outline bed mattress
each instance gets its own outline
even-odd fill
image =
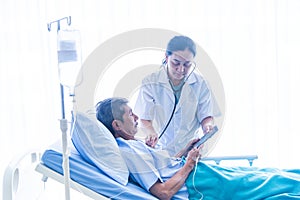
[[[86,162],[71,144],[70,151],[69,161],[70,171],[70,176],[71,180],[102,195],[111,199],[150,199],[157,199],[149,193],[139,186],[131,182],[130,182],[125,186],[120,184],[109,177],[96,167]],[[61,150],[61,146],[60,142],[56,142],[43,153],[41,160],[42,164],[60,174],[63,174],[62,162],[63,160]]]

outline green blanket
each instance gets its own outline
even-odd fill
[[[189,193],[189,199],[220,200],[245,200],[266,199],[271,200],[276,199],[281,200],[296,199],[300,199],[300,169],[290,170],[282,170],[274,168],[239,167],[224,167],[217,165],[213,165],[201,162],[199,162],[196,168],[189,176],[186,182]]]

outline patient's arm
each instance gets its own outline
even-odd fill
[[[179,190],[183,185],[188,176],[193,169],[200,155],[199,152],[199,148],[193,148],[188,154],[188,156],[186,162],[182,168],[171,178],[165,182],[161,182],[158,180],[155,184],[151,186],[150,190],[151,194],[152,194],[160,199],[171,199]]]
[[[152,124],[152,121],[150,120],[146,120],[141,119],[140,118],[141,126],[144,130],[147,136],[146,137],[145,141],[147,145],[153,148],[156,144],[158,141],[158,135],[155,130]]]

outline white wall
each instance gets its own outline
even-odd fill
[[[60,113],[60,101],[56,62],[56,31],[48,32],[46,26],[47,22],[66,16],[72,15],[73,25],[81,31],[83,59],[87,57],[95,48],[108,39],[125,31],[141,28],[161,28],[175,31],[190,36],[207,52],[217,68],[223,81],[226,98],[226,117],[221,138],[211,155],[227,155],[256,154],[260,157],[255,164],[282,167],[299,167],[298,123],[300,110],[299,100],[300,70],[299,54],[300,50],[300,13],[300,1],[294,0],[255,0],[217,0],[207,1],[203,0],[171,1],[148,0],[142,1],[134,0],[120,1],[114,0],[40,1],[36,0],[22,1],[1,0],[0,6],[0,35],[0,115],[1,123],[0,130],[1,138],[0,142],[1,156],[0,172],[3,173],[6,166],[13,157],[32,148],[43,148],[60,137],[59,123]]]

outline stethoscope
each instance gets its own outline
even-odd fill
[[[172,112],[169,119],[164,128],[160,134],[158,138],[159,140],[162,137],[169,125],[174,115],[178,101],[177,102],[175,94],[173,91],[174,97],[174,104]],[[162,63],[162,67],[163,67],[166,73],[169,80],[169,83],[171,86],[172,87],[171,79],[169,78],[168,69],[169,66],[168,65],[166,59],[163,59]],[[185,84],[186,83],[188,79],[194,71],[196,67],[196,63],[194,63],[193,67],[189,74],[185,77],[181,87],[181,90]]]

